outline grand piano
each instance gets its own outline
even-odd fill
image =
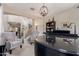
[[[77,38],[79,36],[76,34],[71,34],[69,30],[55,30],[51,32],[50,31],[48,32],[44,32],[44,35],[45,33],[48,37],[49,35],[52,36],[50,35],[54,36],[64,37],[68,38],[66,37],[70,38],[68,37],[73,38]]]
[[[43,36],[39,36],[35,41],[35,55],[38,56],[79,56],[79,36],[76,34],[71,34],[70,31],[64,30],[56,30],[52,32],[44,32],[45,35]],[[46,36],[48,36],[53,39],[50,40],[53,42],[47,42],[46,40]],[[56,38],[53,38],[54,37]]]

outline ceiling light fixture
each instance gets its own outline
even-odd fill
[[[44,18],[48,13],[48,10],[47,5],[46,7],[44,3],[43,5],[40,9],[40,13],[43,17],[43,33],[44,31],[45,27],[44,29],[45,25],[44,27],[45,23]]]
[[[48,14],[48,10],[47,5],[46,7],[43,3],[43,5],[40,9],[40,13],[43,17],[47,15]]]

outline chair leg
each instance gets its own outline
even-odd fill
[[[22,45],[20,45],[20,48],[22,48]]]
[[[10,50],[9,53],[12,54],[12,50]]]

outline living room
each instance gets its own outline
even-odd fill
[[[1,50],[1,55],[22,56],[43,56],[41,55],[45,56],[49,56],[53,55],[52,56],[56,55],[57,56],[66,55],[70,56],[71,55],[79,55],[78,50],[79,52],[78,45],[79,32],[78,28],[79,30],[79,25],[78,20],[79,22],[79,3],[1,3],[0,6],[0,28],[1,26],[0,32],[1,36],[0,34],[0,45],[2,50],[4,47],[4,51]],[[43,47],[44,47],[44,51],[42,51],[41,47]],[[53,46],[56,50],[51,49]],[[6,45],[6,52],[5,49],[5,43]],[[54,45],[52,45],[50,47],[50,43]],[[57,52],[54,52],[55,50]],[[39,45],[41,46],[40,48]],[[38,46],[39,48],[38,50]],[[51,52],[52,50],[53,52]],[[54,38],[51,38],[52,37]],[[75,40],[76,39],[78,40]]]

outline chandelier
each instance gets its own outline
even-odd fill
[[[47,15],[48,14],[48,10],[47,5],[46,7],[43,3],[43,5],[40,9],[40,13],[43,17]]]

